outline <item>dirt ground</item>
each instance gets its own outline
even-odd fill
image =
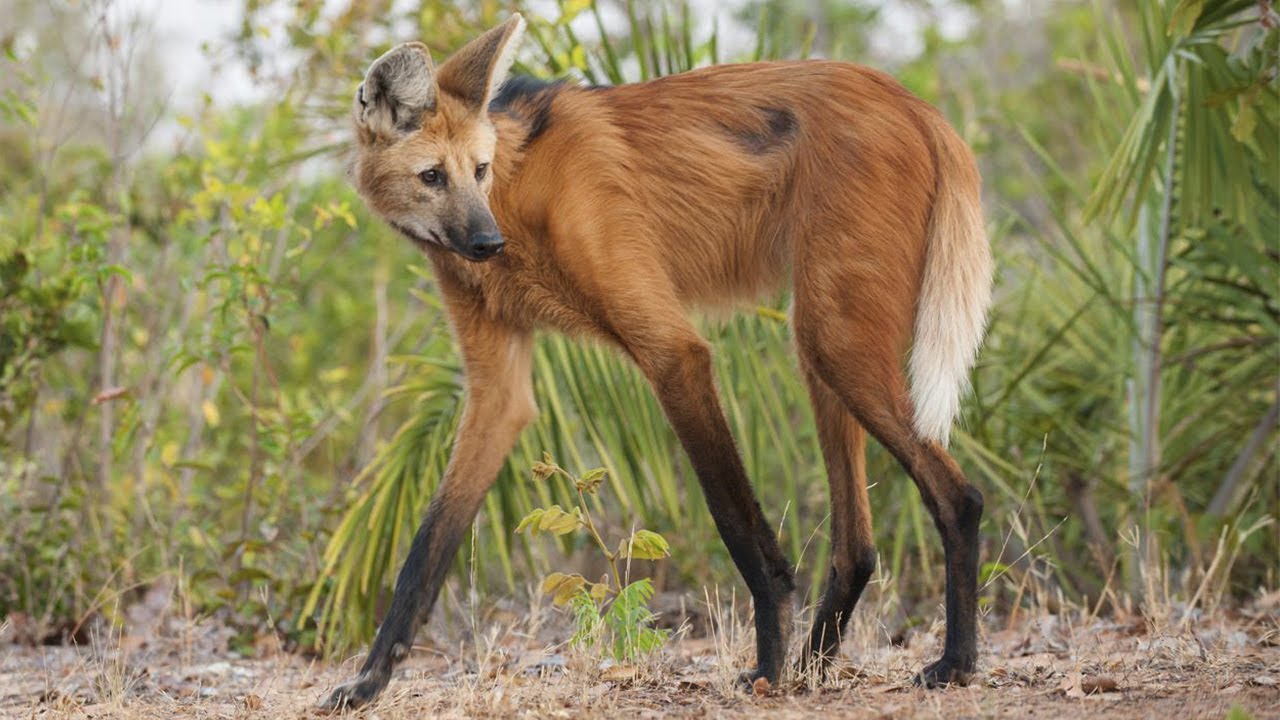
[[[376,705],[351,716],[366,718],[485,717],[608,718],[902,718],[1008,717],[1013,718],[1280,718],[1280,613],[1273,609],[1183,622],[1179,617],[1162,626],[1150,621],[1072,620],[1050,615],[1015,623],[986,619],[980,672],[970,687],[928,691],[910,687],[911,674],[940,650],[941,625],[913,633],[904,646],[891,644],[872,628],[854,628],[835,677],[820,683],[796,681],[759,696],[736,690],[734,678],[750,656],[750,636],[740,625],[704,638],[681,638],[644,666],[610,664],[586,653],[533,639],[548,635],[547,627],[529,629],[528,622],[483,632],[453,648],[429,645],[417,648]],[[275,650],[268,641],[252,659],[227,652],[226,635],[205,621],[145,638],[128,634],[77,647],[0,644],[0,718],[320,718],[314,706],[353,672],[360,658],[330,664]]]

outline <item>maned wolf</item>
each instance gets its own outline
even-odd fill
[[[644,372],[691,461],[715,523],[754,600],[758,668],[744,678],[777,681],[784,665],[794,574],[756,500],[717,397],[709,347],[687,318],[691,310],[748,300],[791,283],[795,345],[814,409],[830,487],[833,549],[828,582],[802,663],[831,657],[876,561],[863,458],[867,432],[885,446],[911,475],[943,538],[946,562],[946,637],[943,655],[915,678],[925,687],[966,682],[976,666],[976,579],[982,498],[944,448],[985,327],[993,264],[980,208],[980,179],[970,150],[937,112],[886,75],[857,65],[819,61],[720,65],[640,84],[594,88],[507,77],[525,22],[515,15],[435,67],[424,44],[402,44],[373,62],[356,94],[354,183],[371,209],[429,256],[465,363],[466,406],[445,476],[411,545],[388,611],[358,678],[332,693],[329,708],[363,705],[383,689],[429,614],[456,550],[518,435],[537,413],[530,380],[534,330],[549,328],[615,345]]]

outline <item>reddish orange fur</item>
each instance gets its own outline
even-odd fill
[[[844,64],[812,62],[717,66],[643,84],[598,91],[567,87],[552,102],[553,123],[525,153],[519,120],[494,117],[498,140],[490,205],[509,244],[501,257],[478,266],[446,251],[431,253],[438,270],[485,301],[492,318],[520,328],[542,326],[615,340],[617,327],[649,324],[649,315],[627,315],[627,309],[669,303],[673,313],[759,297],[793,281],[797,289],[838,305],[873,298],[875,314],[889,321],[895,341],[889,349],[900,354],[909,340],[935,177],[930,127],[937,112],[876,71]],[[735,144],[728,129],[743,126],[743,108],[759,107],[762,97],[797,114],[798,128],[788,147],[754,156]],[[444,95],[440,112],[412,143],[442,143],[465,148],[473,129]],[[362,184],[362,192],[379,210],[388,200],[388,187],[375,181]],[[544,289],[557,274],[579,297]],[[850,269],[865,283],[854,289],[846,283]]]
[[[716,66],[636,85],[603,88],[562,87],[539,101],[519,97],[501,112],[487,113],[501,59],[521,29],[515,19],[467,46],[438,69],[433,94],[412,80],[431,70],[422,45],[376,62],[358,98],[356,184],[372,208],[399,228],[423,221],[414,234],[434,266],[466,365],[467,407],[446,476],[400,576],[391,609],[358,681],[335,692],[333,706],[362,703],[380,690],[436,595],[448,561],[519,432],[535,415],[529,365],[532,332],[543,327],[616,344],[644,371],[691,459],[722,536],[752,593],[756,605],[758,676],[778,680],[792,584],[791,569],[753,495],[716,395],[708,347],[687,318],[692,310],[735,305],[792,286],[795,343],[815,407],[831,487],[833,540],[831,579],[808,646],[815,656],[831,652],[875,563],[863,452],[867,432],[884,444],[912,475],[942,534],[947,554],[947,645],[942,659],[922,672],[923,684],[963,682],[973,670],[977,535],[982,500],[935,437],[913,430],[914,404],[903,365],[923,313],[932,313],[930,346],[962,353],[976,346],[989,290],[989,252],[981,235],[978,178],[971,153],[936,111],[881,72],[843,63],[816,61]],[[506,241],[502,253],[484,262],[467,261],[421,227],[456,227],[485,202]],[[452,178],[449,188],[424,187],[417,174],[432,164]],[[966,335],[947,336],[948,311],[967,316]],[[401,129],[402,119],[422,114],[420,126]],[[397,106],[396,82],[406,82],[405,101]]]

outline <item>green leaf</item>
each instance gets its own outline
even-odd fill
[[[650,560],[656,560],[670,556],[670,550],[668,542],[661,535],[648,530],[642,529],[637,531],[629,538],[625,539],[620,543],[618,553],[619,557],[628,557],[633,559]]]
[[[1171,14],[1166,33],[1172,36],[1185,36],[1190,34],[1204,9],[1206,0],[1181,0]]]
[[[228,583],[234,586],[243,582],[266,581],[270,581],[274,579],[272,575],[258,568],[248,567],[244,567],[233,573],[228,579]]]
[[[584,493],[594,493],[604,479],[607,473],[606,468],[596,468],[589,471],[576,480],[575,484],[578,490]]]
[[[579,510],[575,508],[571,511],[566,511],[558,505],[544,509],[535,509],[523,518],[516,528],[516,532],[520,533],[526,530],[548,532],[555,535],[563,535],[572,532],[585,525]]]
[[[1236,140],[1243,143],[1251,139],[1257,124],[1257,116],[1252,104],[1242,99],[1238,113],[1231,126],[1231,136]]]
[[[537,508],[528,513],[518,524],[515,531],[517,534],[522,533],[527,529],[537,530],[539,522],[545,511],[541,508]]]

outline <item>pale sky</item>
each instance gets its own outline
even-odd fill
[[[218,103],[252,100],[258,93],[248,75],[234,63],[220,69],[215,83],[212,76],[213,62],[201,47],[207,43],[218,44],[235,32],[242,12],[242,0],[118,0],[121,10],[128,13],[138,12],[152,20],[157,41],[167,62],[164,69],[166,81],[175,89],[174,99],[179,107],[192,103],[204,92],[209,92]]]

